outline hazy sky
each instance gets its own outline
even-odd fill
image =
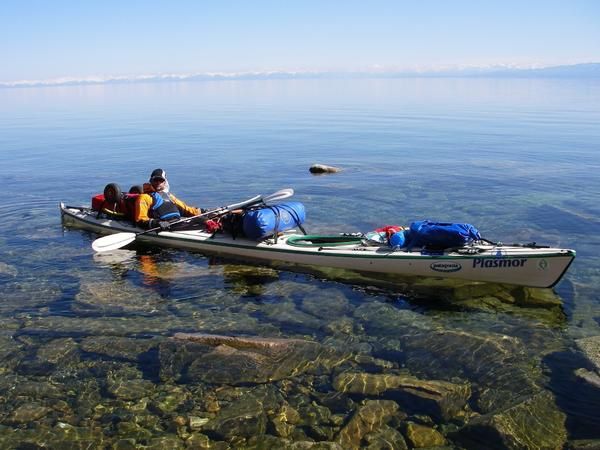
[[[290,70],[306,71],[395,69],[463,65],[513,64],[522,65],[553,65],[600,61],[600,1],[592,0],[429,0],[411,1],[325,0],[317,1],[209,0],[185,1],[71,0],[1,0],[0,5],[0,81],[33,80],[73,77],[170,73]]]

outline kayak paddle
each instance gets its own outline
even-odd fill
[[[227,206],[219,207],[195,216],[182,218],[171,223],[171,225],[187,222],[197,218],[212,215],[217,216],[222,215],[237,209],[256,204],[257,203],[281,200],[292,196],[295,192],[290,188],[286,188],[265,196],[258,195],[247,200]],[[119,249],[134,241],[138,236],[160,230],[160,226],[137,233],[127,232],[117,233],[98,238],[92,242],[92,247],[95,252],[104,252]]]

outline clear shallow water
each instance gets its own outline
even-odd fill
[[[519,398],[550,392],[570,439],[597,438],[600,394],[572,373],[587,364],[575,350],[574,339],[600,334],[600,311],[597,288],[600,277],[600,186],[598,149],[600,145],[600,84],[596,81],[540,80],[401,79],[369,80],[242,81],[0,90],[0,166],[4,171],[0,267],[3,375],[0,434],[30,439],[25,428],[51,431],[47,441],[66,439],[57,423],[96,431],[88,439],[110,443],[136,434],[116,422],[131,423],[131,413],[157,424],[136,424],[138,445],[176,435],[183,445],[182,431],[173,431],[173,416],[216,417],[203,399],[216,395],[223,409],[236,401],[219,397],[224,388],[212,380],[166,380],[154,349],[135,352],[133,345],[180,331],[307,339],[385,361],[394,367],[362,364],[350,368],[365,373],[406,371],[423,379],[472,382],[469,408],[482,415],[517,403]],[[536,242],[577,249],[578,258],[556,290],[563,302],[562,310],[508,306],[497,291],[459,301],[446,292],[421,291],[417,297],[403,288],[337,274],[306,274],[241,265],[185,252],[140,249],[106,257],[92,255],[93,234],[61,228],[57,202],[85,204],[110,181],[126,187],[143,182],[155,167],[166,168],[174,192],[191,203],[207,208],[291,186],[308,208],[308,231],[368,231],[382,225],[428,218],[475,223],[485,237],[506,242]],[[331,406],[320,397],[334,392],[335,372],[324,370],[293,378],[292,385],[310,390],[307,396],[348,423],[359,403]],[[266,434],[292,440],[334,441],[341,426],[334,420],[299,425],[286,437],[268,416]],[[90,341],[101,336],[128,339],[128,358],[110,352],[90,351]],[[155,406],[176,387],[205,393],[168,411]],[[117,372],[119,380],[150,380],[144,395],[124,397],[112,387]],[[409,412],[409,420],[426,423],[425,414],[454,443],[447,424],[463,422],[424,411]],[[66,397],[64,406],[46,388],[15,394],[14,384],[31,383],[36,386],[47,380]],[[313,177],[307,170],[316,161],[345,168],[339,175]],[[234,439],[209,428],[211,440],[245,443],[243,433]],[[479,342],[492,358],[479,365],[472,342]],[[22,420],[17,408],[33,404],[44,410]],[[491,345],[505,335],[517,339],[510,349]],[[510,405],[484,398],[487,391],[506,396]],[[302,412],[303,403],[291,394],[283,400]],[[89,399],[66,393],[89,388]],[[523,379],[537,388],[522,394]],[[266,385],[284,392],[281,381]],[[147,396],[150,407],[137,404]]]

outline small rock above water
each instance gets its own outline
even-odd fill
[[[319,174],[336,173],[341,171],[341,169],[336,167],[327,165],[319,164],[313,164],[309,169],[309,171],[313,174]]]

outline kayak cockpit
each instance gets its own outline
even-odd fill
[[[297,247],[320,247],[324,246],[331,247],[352,246],[361,245],[365,239],[360,235],[357,236],[353,235],[295,235],[288,237],[286,243],[289,245]]]

